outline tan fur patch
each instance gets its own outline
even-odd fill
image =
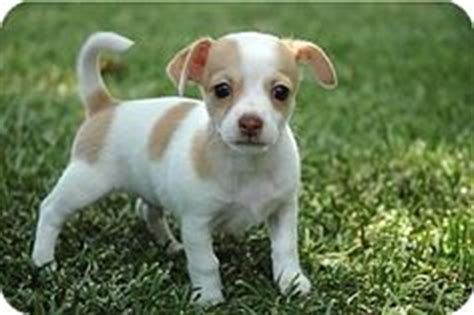
[[[84,121],[76,136],[72,152],[72,157],[91,163],[95,162],[99,159],[101,151],[105,144],[105,140],[115,116],[115,107],[111,107],[96,114],[90,118]]]
[[[202,85],[205,101],[211,116],[214,120],[219,122],[223,120],[225,116],[235,102],[236,103],[242,92],[243,80],[241,70],[241,62],[236,41],[229,39],[220,39],[215,41],[210,50],[202,82]],[[215,98],[214,93],[214,86],[223,82],[228,83],[232,89],[232,96],[222,99]]]
[[[192,159],[194,168],[199,177],[204,179],[212,176],[212,165],[208,155],[210,148],[210,138],[207,130],[197,130],[193,137],[191,152]]]
[[[270,96],[272,103],[273,107],[283,115],[288,116],[291,111],[291,106],[290,102],[292,101],[293,97],[297,92],[299,84],[298,77],[298,70],[296,61],[293,53],[283,40],[278,43],[277,52],[278,63],[277,68],[277,76],[270,81],[266,82],[266,86],[267,90],[271,92],[273,87],[278,84],[282,84],[289,88],[291,92],[291,96],[285,101],[279,101]]]
[[[118,103],[118,101],[108,94],[108,92],[104,90],[97,90],[88,97],[86,106],[87,110],[87,116],[90,117],[94,116],[95,114]]]
[[[296,90],[299,84],[298,77],[298,69],[296,61],[293,53],[289,47],[281,40],[278,45],[278,71],[284,75],[290,80],[292,85],[292,89]]]
[[[219,79],[213,76],[220,74],[234,80],[241,80],[240,67],[240,59],[237,42],[235,40],[225,39],[220,39],[214,42],[210,49],[203,77],[203,86],[206,88],[210,88],[215,81]]]
[[[150,136],[149,147],[149,152],[151,160],[159,160],[163,155],[171,140],[174,133],[179,125],[186,116],[196,105],[196,103],[190,102],[182,102],[172,107],[157,120],[154,125]]]

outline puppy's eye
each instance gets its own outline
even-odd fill
[[[276,85],[272,90],[272,94],[274,98],[280,101],[285,101],[288,97],[290,92],[289,88],[285,86],[280,84],[281,85]]]
[[[232,90],[229,84],[225,83],[219,83],[221,84],[217,84],[214,88],[214,92],[216,97],[222,99],[227,97],[231,95]]]

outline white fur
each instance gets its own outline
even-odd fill
[[[253,113],[260,117],[263,121],[263,127],[260,141],[270,146],[275,144],[279,138],[282,124],[286,122],[284,117],[274,109],[268,96],[268,92],[264,90],[264,80],[269,77],[275,75],[278,61],[277,50],[278,38],[270,35],[248,32],[228,35],[224,38],[235,40],[238,46],[242,65],[242,76],[245,77],[243,90],[246,92],[232,108],[222,123],[220,130],[223,140],[236,150],[255,151],[255,148],[239,148],[232,145],[240,136],[238,128],[235,128],[236,122],[243,115],[247,113]]]
[[[115,33],[107,32],[98,32],[89,37],[84,44],[80,52],[77,64],[77,69],[79,85],[79,93],[84,104],[88,103],[86,98],[96,91],[101,90],[105,90],[105,86],[99,71],[98,66],[99,55],[102,51],[121,52],[130,48],[135,43],[129,39]]]
[[[194,169],[190,154],[193,136],[198,129],[205,128],[209,123],[209,115],[203,102],[179,97],[166,97],[154,99],[123,102],[116,109],[113,123],[106,138],[105,145],[97,162],[90,164],[73,158],[54,189],[42,203],[33,254],[35,264],[40,266],[54,259],[54,247],[61,227],[68,216],[78,209],[90,204],[112,190],[120,190],[139,195],[150,208],[137,207],[144,218],[157,218],[148,212],[159,206],[172,212],[180,222],[181,236],[188,260],[188,269],[193,286],[199,288],[197,302],[201,304],[216,303],[223,300],[220,277],[218,269],[219,263],[212,249],[212,231],[216,229],[234,232],[240,232],[253,225],[267,222],[270,228],[274,277],[283,292],[287,291],[293,282],[298,292],[307,293],[310,289],[310,284],[300,268],[297,247],[297,194],[300,170],[298,150],[292,133],[284,118],[274,110],[269,101],[263,95],[261,83],[275,68],[274,37],[255,33],[233,34],[238,43],[244,62],[243,74],[246,86],[241,102],[236,105],[220,127],[222,137],[234,138],[236,121],[241,114],[247,111],[256,111],[265,121],[263,138],[269,144],[261,154],[245,154],[228,146],[222,146],[210,153],[214,166],[218,171],[210,178],[200,178]],[[175,132],[161,160],[150,161],[148,143],[153,125],[170,107],[182,101],[191,101],[197,104]],[[80,55],[79,69],[82,93],[86,95],[91,88],[103,83],[95,70],[93,59],[102,48],[112,48],[120,50],[129,46],[129,41],[111,34],[92,38],[86,43]],[[149,228],[164,227],[160,220],[148,224]],[[169,240],[173,241],[172,236],[165,235]]]

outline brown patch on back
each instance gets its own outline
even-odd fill
[[[212,176],[212,165],[208,155],[210,149],[211,141],[207,130],[201,129],[203,130],[197,130],[193,137],[191,151],[191,155],[194,168],[196,172],[199,177],[204,179]]]
[[[119,102],[113,98],[107,91],[101,89],[96,91],[87,97],[87,102],[86,106],[87,112],[87,117],[91,117],[103,110],[111,107],[117,104]]]
[[[149,147],[149,155],[152,160],[159,160],[163,155],[171,140],[174,133],[179,125],[187,115],[196,105],[196,103],[190,102],[182,102],[172,107],[157,120],[154,125],[150,136]]]
[[[102,150],[105,144],[106,137],[113,121],[115,114],[115,107],[111,107],[96,114],[82,124],[76,136],[72,151],[72,157],[91,163],[96,162],[99,158]]]

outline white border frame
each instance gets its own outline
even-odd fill
[[[470,0],[452,0],[452,3],[461,9],[468,16],[471,23],[471,27],[474,28],[474,1]],[[1,0],[0,5],[0,29],[3,25],[3,22],[8,14],[14,8],[21,3],[21,0]],[[5,299],[1,291],[0,293],[0,314],[11,315],[16,315],[21,313],[12,308]],[[453,315],[467,315],[474,314],[474,291],[470,298],[464,306],[460,310],[456,311]],[[391,1],[384,1],[387,2],[393,2]],[[404,0],[399,2],[405,2]],[[339,1],[333,1],[336,2],[341,2]],[[44,2],[49,2],[45,0]]]
[[[468,17],[471,22],[471,27],[474,28],[474,1],[470,0],[451,0],[451,2],[463,11]],[[8,14],[16,6],[21,3],[21,0],[2,0],[0,3],[0,27],[3,27],[3,22]],[[396,1],[386,0],[385,2],[404,2],[409,3],[420,2],[418,1],[405,1],[407,0]],[[249,3],[254,2],[262,2],[257,0],[258,1],[248,1]],[[336,0],[335,2],[344,2],[346,1]],[[158,2],[171,2],[169,1],[155,1]],[[66,2],[76,2],[74,1],[63,1]],[[228,2],[234,2],[233,0]],[[43,2],[48,2],[47,0]],[[101,2],[100,0],[96,2]],[[317,0],[313,2],[318,2]],[[319,2],[324,2],[323,0]],[[346,2],[351,2],[350,0]],[[436,0],[432,2],[437,2]],[[122,3],[126,3],[126,1]]]

